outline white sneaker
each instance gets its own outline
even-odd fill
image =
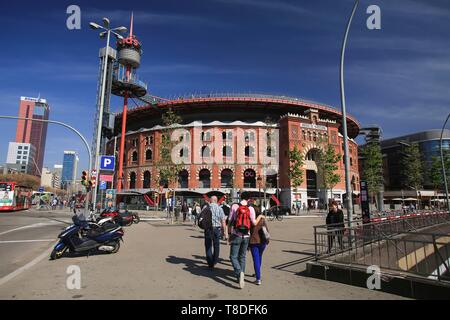
[[[261,280],[256,280],[255,283],[257,285],[261,285],[262,284]]]
[[[241,272],[240,274],[239,281],[239,285],[241,289],[243,289],[245,285],[245,277],[244,272]]]

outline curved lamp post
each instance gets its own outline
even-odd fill
[[[448,185],[446,175],[446,171],[444,158],[443,151],[443,134],[447,123],[450,117],[450,113],[449,113],[445,121],[441,132],[440,141],[440,151],[441,157],[442,171],[443,175],[444,183],[446,194],[447,205],[447,209],[450,213],[450,205],[449,196]]]
[[[88,151],[89,161],[88,165],[89,167],[89,172],[91,171],[92,157],[92,155],[89,144],[82,134],[77,130],[71,126],[65,123],[59,121],[51,120],[39,119],[22,117],[12,116],[1,116],[0,114],[0,119],[11,119],[35,121],[42,122],[51,123],[63,126],[71,130],[77,134],[81,139],[86,147],[87,153]],[[85,207],[86,211],[85,213],[86,217],[88,216],[89,208],[88,198],[86,196]]]
[[[344,146],[345,173],[345,180],[347,199],[347,210],[348,226],[350,227],[353,220],[353,204],[351,188],[350,173],[350,166],[348,152],[349,154],[348,143],[347,125],[346,110],[346,106],[344,84],[344,59],[347,39],[353,17],[358,6],[359,0],[356,0],[354,4],[352,12],[347,24],[346,30],[344,36],[341,53],[340,68],[340,85],[341,97],[342,119]]]

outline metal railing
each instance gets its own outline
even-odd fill
[[[423,213],[397,219],[392,219],[365,224],[361,220],[355,221],[350,226],[336,225],[323,225],[314,227],[315,260],[331,262],[346,265],[363,266],[365,267],[375,265],[382,269],[403,273],[407,273],[440,281],[450,281],[449,265],[450,261],[450,235],[449,230],[450,216],[449,212],[437,212],[433,213]],[[427,232],[423,229],[433,227],[433,232]]]

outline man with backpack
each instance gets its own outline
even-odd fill
[[[198,224],[200,228],[204,230],[206,258],[207,260],[208,266],[212,271],[218,262],[220,251],[220,242],[221,234],[223,233],[227,241],[228,235],[225,215],[222,208],[217,204],[218,200],[216,196],[211,196],[211,204],[206,204],[202,210],[198,218]]]
[[[229,230],[232,230],[229,242],[230,246],[230,257],[237,280],[241,289],[245,287],[245,263],[247,250],[249,243],[251,226],[257,225],[264,216],[260,215],[257,220],[255,217],[255,211],[253,207],[249,207],[247,200],[242,200],[239,206],[233,204],[229,218]]]

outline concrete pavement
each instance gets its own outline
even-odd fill
[[[313,255],[312,225],[323,223],[323,218],[314,218],[310,217],[276,221],[269,223],[272,240],[263,258],[262,285],[257,287],[254,283],[251,253],[247,253],[246,286],[243,290],[239,289],[233,274],[229,258],[229,246],[224,243],[221,248],[221,260],[215,271],[208,270],[205,263],[203,237],[199,229],[190,225],[170,225],[165,222],[153,221],[144,222],[125,229],[125,241],[118,253],[75,257],[67,257],[54,261],[43,259],[0,286],[0,299],[220,299],[402,299],[401,297],[361,288],[310,278],[305,275],[306,262]],[[1,277],[39,256],[53,244],[48,242],[26,243],[0,243],[1,265]],[[4,241],[11,239],[25,240],[33,238],[48,239],[55,238],[65,224],[61,222],[53,225],[22,229],[4,234],[0,239]],[[12,218],[0,216],[0,233],[32,223],[38,223],[51,220],[70,220],[70,214],[47,217],[36,218],[34,213],[24,212]],[[67,268],[72,265],[80,266],[81,273],[81,289],[68,290],[66,284],[68,275]]]

